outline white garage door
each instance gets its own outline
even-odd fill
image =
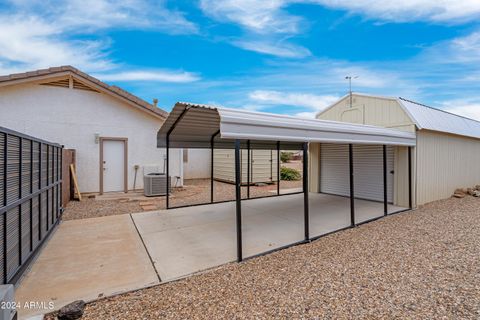
[[[354,180],[355,197],[370,200],[383,201],[383,147],[380,145],[353,145]],[[322,144],[320,153],[321,165],[320,185],[322,193],[334,194],[346,196],[350,196],[349,183],[349,158],[348,145]],[[393,202],[393,176],[394,152],[393,147],[387,147],[387,198],[389,202]]]

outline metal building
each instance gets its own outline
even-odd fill
[[[339,121],[359,124],[380,126],[415,133],[416,137],[416,146],[413,150],[414,155],[412,159],[413,171],[413,206],[449,197],[456,188],[464,188],[480,184],[480,126],[480,122],[402,98],[384,97],[353,93],[351,98],[347,95],[317,115],[317,119]],[[311,175],[311,185],[313,189],[322,192],[332,191],[330,186],[325,186],[325,182],[335,169],[331,162],[334,155],[338,158],[332,161],[346,161],[345,155],[333,150],[316,146],[311,146],[312,167],[320,172],[319,176]],[[404,161],[407,157],[407,149],[396,146],[389,151],[389,158],[393,159],[393,170],[389,170],[390,189],[395,203],[405,203],[406,199],[405,190],[406,181],[402,172],[405,168]],[[378,150],[364,148],[363,154],[357,161],[364,161],[364,165],[371,162]],[[364,182],[372,188],[378,183],[379,176],[371,173]],[[344,182],[340,181],[332,182],[337,189],[333,190],[337,195],[345,192]]]
[[[259,183],[274,183],[278,181],[277,166],[277,154],[276,150],[243,150],[240,154],[241,174],[242,184],[244,185],[248,183],[254,184]],[[214,150],[214,179],[220,181],[231,183],[235,183],[235,174],[234,151],[227,149]],[[248,160],[250,156],[250,162]]]

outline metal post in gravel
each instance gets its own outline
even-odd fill
[[[350,203],[351,223],[351,227],[355,227],[355,209],[354,188],[354,178],[353,157],[353,145],[349,143],[349,163],[350,183]]]
[[[210,184],[210,189],[211,195],[210,193],[211,198],[209,202],[214,203],[214,140],[216,136],[220,133],[220,130],[217,130],[212,136],[210,140],[211,154],[211,166],[210,171],[211,175]]]
[[[384,199],[384,215],[385,217],[388,213],[388,206],[387,201],[388,201],[387,182],[387,154],[386,145],[383,145],[383,179]]]
[[[412,147],[409,146],[408,149],[408,185],[409,191],[408,189],[409,195],[409,207],[411,210],[413,206],[412,203]]]
[[[280,160],[280,143],[281,142],[277,141],[277,195],[280,195]]]
[[[7,251],[7,211],[4,211],[3,214],[3,274],[3,284],[6,284],[8,279],[7,276],[7,269],[8,265],[7,258],[8,258]],[[3,190],[4,194],[3,201],[3,206],[6,207],[8,202],[7,199],[8,194],[7,193],[7,182],[8,160],[8,135],[9,134],[5,133],[4,148],[4,169]]]
[[[213,135],[210,142],[211,152],[211,157],[210,176],[210,202],[213,203],[214,201],[214,158],[214,137]]]
[[[251,198],[250,197],[250,161],[251,163],[250,152],[251,152],[250,149],[251,148],[250,144],[250,140],[247,140],[247,199]]]
[[[308,143],[304,141],[303,146],[303,182],[304,204],[304,224],[305,240],[309,240],[310,239],[309,232],[309,201],[308,197],[309,193],[308,182]]]
[[[167,134],[166,141],[166,183],[166,209],[169,209],[169,190],[170,186],[169,175],[169,134]]]
[[[241,189],[240,154],[240,140],[235,140],[235,184],[236,206],[236,222],[237,244],[237,261],[240,262],[243,260],[242,253],[242,246],[241,213]]]

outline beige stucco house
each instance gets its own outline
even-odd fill
[[[480,183],[480,122],[417,103],[403,98],[384,97],[353,93],[344,97],[317,115],[317,119],[330,120],[391,128],[416,133],[417,144],[412,149],[412,172],[413,206],[449,197],[455,189],[473,186]],[[348,161],[347,145],[310,144],[311,163],[311,169],[315,174],[310,174],[310,187],[313,191],[329,193],[345,194],[348,188],[348,175],[340,170],[338,164]],[[354,159],[357,168],[356,179],[363,187],[358,191],[368,198],[370,194],[381,194],[377,189],[382,187],[380,170],[376,170],[381,164],[381,146],[355,146]],[[388,148],[388,156],[389,176],[388,181],[389,197],[394,204],[406,205],[408,189],[408,147],[395,146]]]

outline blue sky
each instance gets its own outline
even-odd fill
[[[0,75],[66,64],[72,65],[109,83],[117,85],[150,102],[155,97],[167,112],[176,101],[218,104],[232,107],[310,117],[348,92],[345,75],[359,76],[353,84],[354,91],[391,96],[401,96],[480,120],[480,0],[410,0],[406,1],[388,0],[200,0],[196,1],[98,0],[75,0],[67,1],[45,0],[9,0],[0,2]]]

